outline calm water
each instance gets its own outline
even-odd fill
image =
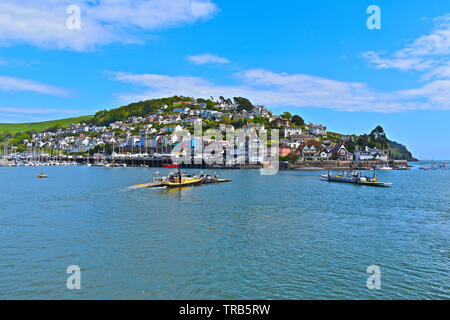
[[[195,187],[182,190],[151,189],[129,190],[127,186],[148,181],[156,169],[133,168],[56,167],[44,168],[0,168],[0,298],[67,299],[260,299],[367,299],[450,299],[449,254],[450,229],[450,171],[396,171],[379,173],[380,180],[394,182],[392,189],[375,188],[323,182],[318,177],[318,172],[281,172],[275,176],[260,176],[258,171],[222,171],[220,175],[233,179],[231,183]],[[82,270],[82,289],[70,291],[66,287],[66,267],[78,264]],[[369,290],[366,286],[368,265],[378,265],[381,269],[381,290]],[[43,169],[50,178],[41,180],[35,177]]]

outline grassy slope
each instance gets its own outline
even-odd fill
[[[77,123],[88,120],[92,118],[92,116],[82,116],[78,117],[62,119],[49,121],[33,123],[20,123],[14,124],[16,123],[10,124],[0,123],[0,134],[6,131],[14,134],[18,132],[26,132],[31,130],[35,130],[39,132],[43,131],[51,127],[59,125],[66,128],[72,123]]]

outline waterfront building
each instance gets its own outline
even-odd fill
[[[305,145],[301,151],[303,158],[307,160],[316,160],[316,156],[317,150],[315,146],[313,145]]]
[[[343,144],[337,144],[337,145],[327,151],[331,156],[332,160],[333,159],[344,161],[349,161],[353,159],[353,157],[351,153],[347,151],[347,150]]]
[[[388,161],[388,155],[383,151],[376,148],[369,148],[367,145],[364,150],[356,150],[354,154],[355,154],[355,160],[358,161]]]

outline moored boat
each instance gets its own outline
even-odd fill
[[[386,165],[382,165],[384,166],[380,166],[376,167],[376,170],[381,170],[386,171],[393,170],[391,169],[393,168]]]

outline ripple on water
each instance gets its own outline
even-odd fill
[[[337,299],[348,298],[357,299],[450,298],[448,285],[449,247],[450,232],[449,219],[450,172],[425,172],[414,170],[403,172],[379,172],[380,179],[394,182],[390,190],[321,182],[316,172],[282,172],[275,176],[260,176],[257,171],[221,171],[220,175],[232,178],[230,183],[177,190],[157,189],[129,190],[128,186],[144,182],[156,170],[144,168],[54,168],[48,167],[49,180],[37,182],[33,168],[0,168],[3,183],[0,187],[0,283],[0,297],[20,298],[217,299]],[[76,293],[65,290],[66,268],[73,263],[81,266],[83,277],[83,290]],[[380,266],[382,273],[382,291],[372,291],[366,288],[367,267],[374,264]]]

